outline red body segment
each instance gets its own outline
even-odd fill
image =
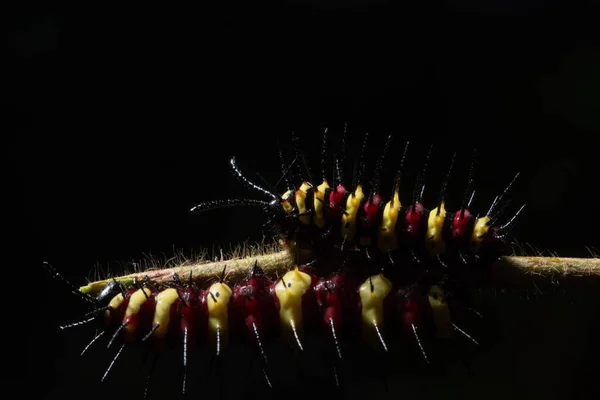
[[[419,235],[421,230],[420,228],[423,211],[425,210],[424,206],[418,202],[413,206],[409,206],[406,213],[405,217],[406,223],[406,233],[409,239],[420,239]]]
[[[322,313],[322,322],[328,330],[329,328],[332,319],[335,328],[340,330],[344,321],[343,314],[344,316],[343,307],[344,307],[343,298],[345,294],[345,288],[342,274],[337,274],[329,278],[320,278],[315,286],[315,293],[318,307]]]
[[[431,307],[428,300],[427,294],[423,292],[422,288],[417,285],[412,285],[408,287],[400,288],[397,292],[396,297],[398,314],[400,318],[400,324],[404,333],[410,336],[414,335],[412,324],[420,331],[428,331],[432,326],[433,317]]]
[[[188,336],[187,341],[187,345],[191,348],[195,347],[197,343],[197,339],[199,335],[207,331],[207,320],[208,316],[205,298],[202,292],[191,286],[186,288],[182,296],[185,301],[185,304],[179,300],[176,312],[179,316],[179,332],[182,334],[187,329]]]
[[[382,197],[378,194],[374,194],[367,200],[363,206],[364,218],[362,226],[366,229],[370,229],[373,228],[377,221],[377,217],[380,206],[382,202]]]
[[[345,205],[343,204],[343,200],[345,195],[347,191],[345,187],[341,185],[337,185],[334,190],[329,193],[329,213],[333,215],[339,215],[345,209]]]
[[[272,291],[273,283],[267,279],[262,272],[254,273],[249,277],[232,288],[232,300],[233,314],[237,321],[233,321],[236,329],[245,331],[248,338],[251,342],[255,342],[257,333],[261,338],[268,332],[272,331],[272,327],[277,325],[277,315],[276,304],[274,300]]]
[[[467,229],[471,220],[472,215],[468,209],[464,209],[456,211],[452,220],[451,229],[451,233],[452,237],[457,241],[461,242],[468,239],[468,234]]]

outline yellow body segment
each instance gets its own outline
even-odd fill
[[[436,256],[445,252],[446,246],[442,235],[443,231],[443,228],[446,216],[446,211],[444,202],[441,202],[440,206],[431,210],[428,218],[427,227],[426,247],[431,256]]]
[[[451,335],[453,330],[453,325],[449,308],[445,296],[445,292],[438,286],[432,286],[429,292],[428,297],[433,313],[433,317],[437,336],[442,337],[447,337]]]
[[[210,286],[209,291],[206,296],[208,315],[208,327],[210,342],[217,347],[222,347],[227,343],[228,337],[228,304],[232,295],[232,291],[230,287],[224,283],[218,282]],[[217,329],[219,332],[219,337],[217,337]]]
[[[318,186],[314,192],[314,217],[313,219],[316,226],[320,228],[324,228],[325,224],[324,208],[324,204],[325,190],[330,188],[326,179],[322,184]]]
[[[125,317],[129,317],[133,315],[138,313],[142,305],[147,301],[148,297],[152,294],[149,288],[143,288],[134,292],[131,296],[125,313]]]
[[[133,316],[138,314],[142,306],[148,299],[152,294],[149,288],[143,288],[134,292],[131,296],[125,312],[124,322],[128,320]],[[124,337],[126,341],[134,341],[137,328],[137,324],[130,323],[124,328]]]
[[[175,302],[180,298],[175,288],[169,288],[157,294],[155,312],[153,322],[153,326],[159,325],[152,336],[163,338],[167,335],[171,314],[171,308]]]
[[[303,182],[299,189],[296,192],[295,197],[296,205],[299,214],[303,214],[307,212],[306,202],[307,192],[311,187],[307,182]],[[307,225],[311,223],[311,215],[301,215],[299,218],[300,222]]]
[[[111,321],[111,310],[115,310],[119,308],[122,304],[124,302],[124,298],[122,293],[120,293],[113,297],[109,303],[109,309],[107,309],[104,313],[104,319],[106,326],[110,325]]]
[[[362,185],[358,185],[356,189],[352,195],[348,196],[346,204],[345,212],[342,216],[341,237],[349,240],[353,240],[356,233],[356,216],[362,200],[365,196],[362,189]]]
[[[378,235],[378,246],[383,253],[388,252],[396,249],[398,245],[395,231],[399,216],[401,205],[399,198],[398,191],[395,191],[393,198],[385,205],[382,217],[382,221]]]
[[[488,215],[477,219],[475,224],[473,230],[471,238],[471,249],[474,253],[478,252],[481,246],[481,243],[487,234],[489,230],[489,223],[491,219]]]
[[[279,301],[280,306],[279,313],[281,326],[290,332],[292,328],[299,329],[302,323],[302,298],[310,287],[313,279],[307,274],[301,271],[296,267],[295,269],[286,273],[278,282],[275,286],[275,293]]]
[[[281,199],[281,203],[282,207],[287,214],[289,214],[293,211],[293,207],[292,205],[288,199],[292,197],[293,191],[289,190],[282,195]]]
[[[388,296],[392,289],[392,283],[382,274],[370,276],[360,287],[359,292],[362,307],[361,314],[363,326],[371,329],[375,327],[375,325],[382,326],[384,316],[383,303],[384,299]]]

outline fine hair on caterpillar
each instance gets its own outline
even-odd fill
[[[230,167],[234,176],[258,197],[207,201],[190,208],[194,218],[202,218],[201,214],[229,207],[260,207],[268,218],[266,224],[291,255],[292,265],[275,276],[265,273],[265,268],[257,259],[248,274],[236,280],[229,280],[227,264],[207,282],[201,282],[191,270],[187,277],[173,272],[168,281],[155,281],[146,276],[126,283],[116,279],[109,281],[98,293],[88,294],[72,290],[92,308],[81,320],[61,326],[66,329],[95,324],[99,331],[84,350],[103,345],[113,354],[101,380],[106,380],[124,352],[139,344],[157,357],[168,347],[180,349],[182,377],[181,392],[186,394],[189,381],[190,348],[206,347],[211,354],[210,373],[222,378],[224,354],[231,345],[242,343],[250,350],[253,367],[261,378],[259,384],[277,388],[277,366],[272,362],[273,346],[284,345],[288,359],[303,358],[317,338],[329,385],[337,389],[350,379],[346,372],[353,354],[367,349],[385,384],[385,366],[401,354],[411,354],[415,366],[439,362],[437,343],[458,343],[462,346],[478,346],[473,323],[482,317],[471,302],[464,275],[486,275],[492,262],[505,252],[505,240],[524,206],[511,207],[510,192],[518,176],[499,187],[497,196],[480,212],[472,211],[477,185],[474,175],[475,156],[468,152],[469,176],[461,180],[452,174],[460,156],[456,153],[448,154],[448,166],[439,185],[430,185],[430,159],[444,154],[432,145],[421,154],[411,155],[411,145],[406,143],[396,152],[391,135],[381,146],[371,145],[367,134],[356,149],[351,149],[347,126],[343,127],[339,143],[333,144],[333,129],[326,130],[320,147],[319,174],[312,168],[298,137],[292,134],[290,151],[279,149],[274,160],[281,170],[279,182],[272,185],[248,172],[239,159],[230,158]],[[448,188],[460,184],[464,191],[458,200],[448,198]],[[369,170],[366,153],[373,146],[378,150],[377,160]],[[409,164],[416,165],[417,174],[407,172]],[[61,275],[49,264],[45,265],[56,277]],[[386,202],[383,193],[386,186],[391,193]],[[152,361],[148,377],[152,375],[156,361]],[[151,387],[147,383],[144,393],[151,395]],[[390,182],[383,181],[386,175],[394,176]],[[299,375],[307,372],[298,367]]]

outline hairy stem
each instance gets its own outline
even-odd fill
[[[281,251],[243,258],[236,258],[227,260],[205,263],[178,266],[176,267],[157,270],[151,270],[93,282],[81,287],[80,291],[87,294],[93,295],[99,292],[106,284],[114,279],[121,282],[126,285],[131,284],[135,278],[140,279],[147,275],[152,281],[158,283],[165,283],[173,281],[173,274],[177,273],[182,281],[187,281],[191,275],[191,279],[195,282],[199,284],[217,279],[226,266],[226,273],[225,277],[228,283],[238,282],[248,275],[256,262],[269,276],[278,276],[284,273],[294,265],[294,259],[286,249]]]
[[[576,280],[600,280],[600,258],[531,257],[523,256],[507,256],[499,259],[492,267],[493,272],[490,283],[494,285],[516,285],[538,280],[557,282],[564,282]],[[226,280],[233,284],[241,280],[248,275],[255,263],[258,263],[268,276],[278,277],[294,266],[294,259],[288,250],[282,250],[261,255],[214,262],[180,266],[166,269],[154,270],[131,274],[114,278],[126,285],[131,284],[135,278],[140,279],[147,275],[152,281],[159,283],[166,283],[172,281],[174,272],[183,280],[187,280],[190,276],[194,282],[201,284],[218,278],[226,265]],[[92,295],[96,294],[113,278],[90,283],[80,288],[81,292]]]
[[[497,261],[493,267],[493,281],[497,284],[507,284],[505,285],[517,284],[521,282],[544,281],[560,284],[564,284],[576,281],[586,282],[600,280],[600,258],[579,258],[555,257],[506,256]]]

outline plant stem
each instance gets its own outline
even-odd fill
[[[172,282],[174,273],[178,274],[182,281],[188,280],[191,272],[191,279],[196,283],[201,284],[218,278],[226,266],[226,278],[227,282],[238,282],[248,275],[256,262],[269,276],[277,276],[282,274],[291,268],[294,264],[294,259],[287,250],[281,251],[243,258],[236,258],[227,260],[212,262],[187,265],[157,270],[151,270],[113,278],[119,281],[125,285],[129,285],[133,282],[134,278],[141,280],[144,276],[148,276],[153,282],[160,283]],[[106,284],[113,280],[112,278],[93,282],[79,288],[81,292],[92,295],[98,294]]]
[[[600,280],[600,258],[531,257],[523,256],[506,256],[501,258],[491,266],[493,273],[489,282],[492,285],[516,285],[537,280],[543,280],[555,282],[563,282],[577,280]],[[191,272],[191,279],[199,284],[218,278],[226,265],[226,281],[233,283],[238,282],[248,275],[256,262],[260,265],[267,275],[278,277],[294,266],[294,257],[286,250],[256,256],[213,262],[189,265],[184,265],[172,268],[141,272],[113,278],[126,285],[132,284],[134,278],[140,279],[147,275],[155,283],[163,283],[172,282],[174,272],[184,281],[188,279]],[[93,282],[81,287],[79,291],[92,295],[97,294],[112,278]]]

